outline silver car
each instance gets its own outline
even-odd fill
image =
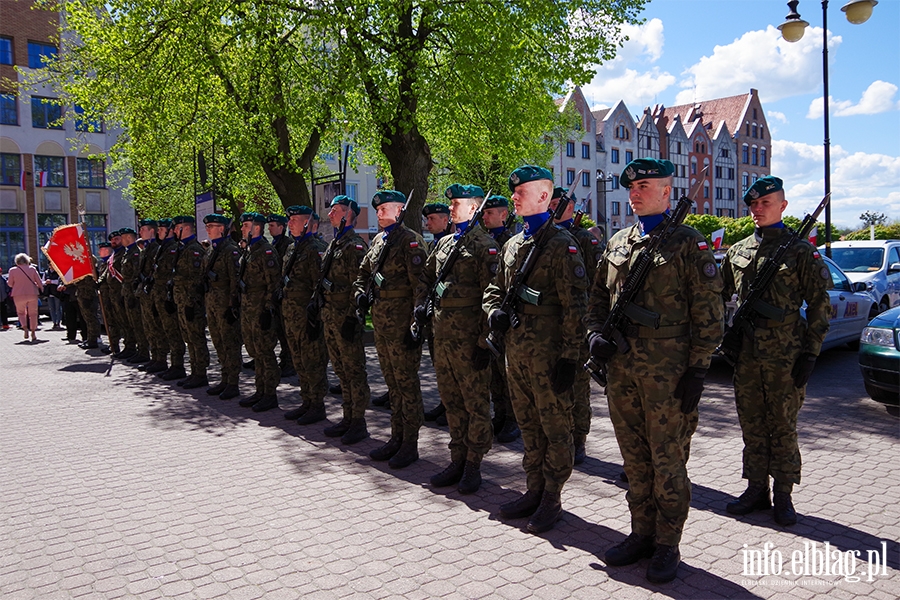
[[[865,240],[863,241],[840,241],[832,243],[832,258],[852,282],[861,282],[866,284],[866,289],[873,295],[877,302],[877,311],[882,312],[894,306],[900,306],[900,240]],[[824,246],[820,250],[824,253]]]

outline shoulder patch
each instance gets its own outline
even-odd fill
[[[489,255],[495,255],[498,253],[498,249],[493,247],[492,247],[488,249]]]
[[[708,244],[704,241],[699,241],[701,242],[697,242],[697,245],[698,249],[703,250],[708,250]]]
[[[419,246],[418,241],[412,241],[410,242],[409,243],[409,247],[412,248],[418,248]]]
[[[813,253],[813,257],[816,259],[820,259],[821,257],[820,253],[816,250],[814,250]]]
[[[234,256],[236,256],[240,253],[236,250],[233,250],[232,252]]]
[[[575,277],[579,278],[579,279],[584,277],[585,275],[585,269],[581,264],[577,264],[574,269],[574,273]]]
[[[356,244],[355,246],[356,250],[363,250],[363,245],[361,244]]]
[[[820,274],[822,278],[826,280],[830,279],[830,273],[826,265],[821,268]]]
[[[325,253],[326,252],[320,252],[316,253],[318,254],[320,258],[324,257]]]
[[[422,257],[417,254],[413,256],[411,260],[412,264],[417,265],[421,264],[422,262]]]
[[[718,270],[716,265],[714,261],[705,261],[701,266],[701,272],[706,278],[711,279],[715,278],[717,276]]]
[[[177,249],[172,249],[171,251],[170,249],[170,254],[175,254],[177,251]]]
[[[274,252],[271,250],[265,250],[265,254],[268,255],[270,255]]]
[[[599,241],[595,238],[591,238],[591,240],[590,240],[592,245],[598,245],[599,243]]]
[[[572,254],[578,253],[577,252],[578,250],[576,246],[574,246],[570,245],[569,247],[568,245],[568,252]]]

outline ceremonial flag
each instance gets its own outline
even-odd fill
[[[814,227],[811,231],[808,239],[810,243],[814,246],[818,245],[817,244],[817,227]]]
[[[723,243],[725,233],[725,229],[724,227],[712,232],[711,237],[713,244],[714,249],[716,250],[720,249]]]
[[[94,270],[92,258],[85,236],[85,232],[82,224],[71,224],[58,227],[53,231],[50,239],[42,250],[47,257],[51,266],[59,275],[64,285],[69,285],[86,277],[94,277]]]

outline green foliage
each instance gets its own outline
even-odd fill
[[[879,240],[894,239],[900,239],[900,221],[896,221],[890,224],[881,224],[875,225],[875,239]],[[867,227],[846,235],[841,239],[848,240],[870,240],[870,229]]]
[[[872,211],[867,211],[862,213],[859,218],[862,223],[867,226],[876,225],[883,225],[887,220],[887,216],[883,213],[876,213]]]

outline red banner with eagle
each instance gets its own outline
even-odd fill
[[[85,235],[84,225],[80,224],[71,224],[57,227],[53,232],[50,239],[42,250],[47,257],[51,266],[59,275],[64,285],[68,285],[86,277],[95,277],[92,256]]]

